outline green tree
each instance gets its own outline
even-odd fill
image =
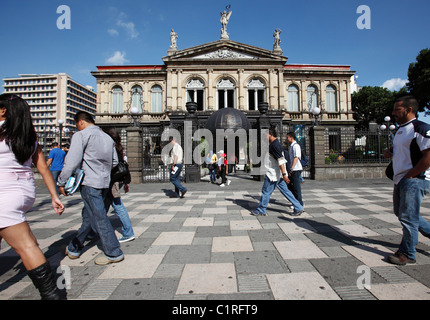
[[[398,97],[401,91],[402,96],[407,91],[403,90],[397,92],[393,92],[385,88],[379,87],[365,86],[359,91],[352,94],[352,109],[354,112],[353,118],[357,121],[356,129],[369,129],[369,122],[375,122],[382,125],[385,116],[391,115],[394,102],[396,97]]]
[[[409,81],[406,85],[409,90],[410,94],[416,97],[418,101],[420,106],[419,111],[424,111],[428,114],[430,114],[430,52],[430,48],[422,49],[416,58],[416,62],[410,63],[408,71],[408,79]]]

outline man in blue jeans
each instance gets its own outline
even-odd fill
[[[53,142],[51,151],[49,152],[47,164],[50,168],[51,173],[54,179],[55,184],[56,183],[59,175],[60,174],[64,164],[64,160],[66,155],[66,152],[59,148],[59,144],[57,142]],[[57,184],[56,186],[57,194],[60,194],[59,191]]]
[[[416,114],[418,110],[418,102],[413,96],[406,96],[396,100],[392,114],[394,119],[400,126],[395,135],[393,142],[393,151],[386,150],[384,154],[386,158],[392,157],[392,161],[394,174],[393,209],[401,224],[403,229],[403,236],[398,251],[394,254],[388,257],[388,261],[394,264],[403,265],[416,262],[415,255],[416,251],[415,247],[418,243],[418,232],[421,232],[425,237],[430,237],[430,223],[423,218],[420,214],[420,208],[423,197],[430,192],[430,125],[416,119]]]
[[[269,151],[266,157],[264,164],[267,170],[265,176],[265,178],[262,189],[262,195],[258,207],[250,213],[256,216],[260,215],[267,216],[266,210],[275,187],[277,187],[287,200],[291,202],[294,208],[292,215],[297,216],[303,213],[303,207],[288,188],[287,184],[290,182],[286,168],[286,160],[284,156],[282,145],[276,137],[276,131],[273,129],[269,129]]]
[[[183,150],[181,146],[177,143],[175,139],[171,136],[169,140],[172,145],[171,156],[170,178],[170,182],[174,185],[175,189],[175,195],[170,196],[171,198],[178,197],[183,198],[187,190],[180,182],[180,176],[182,169],[183,163],[182,165],[183,159]]]
[[[81,186],[81,195],[84,205],[82,212],[82,224],[76,235],[69,244],[66,251],[67,256],[72,259],[77,259],[81,254],[84,246],[84,242],[89,233],[93,230],[99,235],[104,255],[95,260],[95,264],[100,265],[105,265],[122,261],[124,256],[112,225],[107,216],[104,200],[109,190],[111,169],[118,164],[118,158],[112,138],[95,125],[94,120],[90,114],[81,110],[75,116],[76,125],[79,131],[73,135],[70,149],[66,157],[64,166],[57,183],[61,193],[65,195],[64,186],[77,167],[81,167],[84,172],[84,177]]]

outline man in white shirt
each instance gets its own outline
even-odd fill
[[[289,190],[287,185],[290,181],[287,174],[285,166],[286,162],[281,144],[276,137],[276,131],[272,128],[268,130],[269,148],[268,152],[265,156],[264,165],[267,171],[266,172],[262,190],[261,198],[258,207],[250,213],[255,216],[267,216],[266,210],[269,204],[270,198],[276,186],[288,201],[289,200],[293,206],[293,213],[290,215],[297,216],[303,214],[303,207],[294,196],[290,190]]]
[[[186,188],[181,185],[180,180],[180,172],[181,174],[183,163],[182,165],[183,157],[183,150],[181,146],[175,141],[174,137],[170,136],[169,140],[173,147],[171,151],[171,162],[170,181],[175,187],[175,191],[176,195],[172,195],[171,197],[178,197],[183,198],[187,190]]]
[[[418,110],[418,102],[413,96],[406,96],[396,100],[392,114],[394,119],[400,126],[395,135],[393,142],[393,151],[386,150],[384,154],[386,158],[392,157],[394,175],[393,179],[394,183],[393,204],[394,212],[398,218],[403,228],[403,235],[401,243],[397,252],[388,257],[388,261],[394,264],[403,265],[416,262],[415,257],[416,250],[415,247],[418,243],[418,232],[421,232],[425,237],[430,237],[430,223],[420,215],[420,208],[423,197],[430,192],[430,125],[416,119],[416,114]]]
[[[289,146],[288,154],[289,156],[288,162],[289,164],[289,177],[291,182],[288,187],[291,190],[295,197],[300,203],[303,206],[302,194],[301,189],[301,174],[303,169],[301,163],[301,149],[300,145],[296,141],[294,132],[289,132],[286,139]]]

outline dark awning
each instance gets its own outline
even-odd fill
[[[205,128],[210,130],[210,131],[215,133],[217,129],[233,129],[234,131],[238,129],[244,129],[247,131],[251,129],[251,125],[245,114],[239,110],[232,108],[222,108],[211,115],[207,121]]]

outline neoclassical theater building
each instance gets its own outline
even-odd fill
[[[221,13],[221,36],[219,40],[180,50],[177,47],[177,34],[172,28],[170,36],[170,46],[166,56],[162,58],[163,65],[144,65],[100,66],[92,74],[97,80],[97,105],[96,122],[103,126],[111,125],[119,128],[129,126],[134,116],[143,130],[147,132],[152,155],[159,149],[160,128],[167,127],[173,118],[187,114],[186,103],[192,101],[197,104],[196,114],[204,123],[210,115],[219,110],[229,108],[239,110],[247,116],[252,124],[259,114],[258,105],[262,102],[267,102],[269,107],[267,115],[277,120],[284,129],[297,125],[310,125],[316,120],[312,110],[320,109],[319,122],[327,126],[352,127],[355,122],[351,108],[351,95],[356,89],[355,72],[347,65],[288,64],[280,44],[280,30],[276,29],[273,35],[274,41],[272,50],[261,48],[230,40],[226,28],[232,11]]]

